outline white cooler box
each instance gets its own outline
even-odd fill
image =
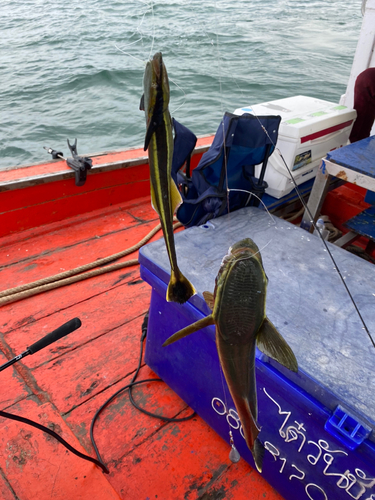
[[[322,100],[304,96],[295,96],[282,99],[240,108],[234,111],[234,114],[240,115],[247,113],[258,115],[280,115],[282,119],[280,125],[277,146],[284,158],[298,186],[315,176],[321,160],[329,151],[346,145],[356,116],[356,111],[341,105]],[[267,193],[273,197],[280,198],[291,192],[294,186],[289,173],[279,154],[276,150],[269,159],[264,179],[268,184]],[[259,165],[255,170],[255,175],[259,177],[260,169]]]

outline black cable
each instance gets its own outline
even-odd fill
[[[177,418],[171,418],[149,412],[149,411],[139,406],[134,400],[132,394],[132,386],[142,382],[143,381],[134,382],[138,374],[139,368],[135,374],[131,382],[128,387],[129,398],[134,407],[143,413],[149,416],[160,419],[166,422],[183,422],[189,420],[195,416],[195,411],[187,417]],[[141,356],[143,351],[143,344],[141,344]],[[161,379],[150,379],[156,381],[161,381]]]
[[[136,381],[139,372],[141,367],[143,355],[143,343],[147,335],[148,317],[149,312],[147,312],[142,323],[142,333],[140,341],[140,355],[137,369],[130,383],[120,389],[111,396],[96,412],[91,423],[90,430],[90,438],[97,457],[99,461],[102,461],[99,451],[96,445],[93,433],[95,423],[99,415],[106,406],[118,395],[122,392],[127,389],[129,390],[129,398],[134,407],[140,411],[151,417],[160,419],[166,422],[183,422],[192,419],[196,414],[195,410],[189,417],[177,418],[173,418],[165,417],[161,415],[152,413],[139,406],[133,399],[131,391],[133,386],[149,382],[162,382],[161,378],[155,378]]]
[[[29,425],[49,434],[57,440],[62,444],[70,451],[74,454],[81,458],[94,463],[102,469],[104,473],[109,473],[108,468],[101,461],[84,454],[74,448],[58,434],[47,427],[44,426],[27,418],[18,415],[12,414],[2,411],[0,411],[0,416],[21,422],[25,424]]]

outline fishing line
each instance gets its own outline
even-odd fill
[[[140,58],[133,55],[122,48],[121,48],[114,42],[114,46],[117,50],[139,62],[144,68],[147,63],[152,57],[155,35],[154,11],[153,6],[154,5],[153,1],[149,2],[138,0],[149,7],[143,14],[141,21],[137,27],[136,31],[140,34],[140,38],[132,42],[125,45],[125,48],[135,45],[140,42],[142,42],[146,35],[140,29],[144,21],[147,12],[151,12],[152,38],[148,60],[144,60]],[[176,108],[170,111],[171,115],[172,115],[184,106],[186,102],[186,93],[182,87],[174,80],[168,75],[169,82],[173,83],[177,89],[181,91],[183,95],[183,102]]]
[[[143,13],[141,20],[133,34],[139,33],[140,38],[136,40],[125,45],[125,48],[142,42],[146,35],[142,32],[141,27],[145,19],[147,13],[151,11],[151,17],[152,31],[151,35],[152,39],[151,43],[149,56],[148,59],[151,59],[154,44],[155,34],[154,12],[153,7],[153,1],[149,2],[140,0],[138,1],[148,7]],[[142,64],[143,68],[146,65],[147,61],[145,61],[120,48],[115,42],[114,44],[115,48],[124,54],[131,57]]]
[[[219,362],[220,373],[225,407],[226,420],[228,425],[230,446],[229,458],[234,464],[240,460],[240,455],[234,444],[234,439],[232,429],[228,419],[229,416],[227,399],[224,380],[224,375],[221,362]],[[222,119],[223,137],[223,142],[224,158],[223,158],[225,173],[228,218],[230,218],[230,206],[228,182],[228,160],[226,150],[226,139],[224,123],[224,119]],[[219,89],[221,112],[222,117],[224,114],[223,107],[222,74],[222,67],[219,48],[219,37],[218,30],[216,30],[216,51],[218,63]],[[216,29],[218,27],[216,14],[217,10],[217,4],[215,0],[214,5],[214,18]]]
[[[176,83],[177,82],[168,76],[168,80],[174,84],[183,94],[184,95],[184,99],[182,103],[176,108],[173,110],[171,110],[171,115],[172,115],[182,107],[185,105],[186,101],[186,93],[181,86],[180,86]],[[135,56],[130,53],[125,51],[119,47],[118,46],[117,44],[114,44],[115,48],[124,54],[131,57],[142,64],[143,67],[145,67],[147,63],[147,61],[145,61]],[[143,39],[143,37],[141,37],[141,38],[127,45],[128,46],[133,45]]]
[[[375,348],[375,342],[360,311],[356,303],[333,255],[327,243],[319,229],[317,227],[310,210],[302,195],[289,167],[283,156],[281,152],[272,139],[269,135],[267,131],[260,121],[256,113],[254,111],[254,115],[257,119],[260,125],[264,132],[267,136],[280,156],[283,162],[294,185],[297,195],[300,200],[310,219],[310,222],[315,230],[317,231],[322,242],[331,260],[334,265],[334,270],[336,270],[347,293],[358,315],[363,326],[363,328],[366,332],[374,348]]]
[[[178,107],[173,110],[171,110],[171,115],[173,115],[173,114],[184,106],[186,102],[186,97],[187,99],[186,93],[183,89],[182,87],[181,87],[172,79],[168,76],[169,81],[173,83],[184,95],[183,102]]]
[[[142,64],[144,66],[146,65],[146,61],[143,60],[127,52],[126,52],[119,47],[118,48],[117,44],[114,44],[115,48],[124,54],[131,57]],[[142,40],[141,38],[140,40]]]
[[[222,117],[224,114],[223,98],[222,81],[222,62],[220,57],[219,44],[219,38],[218,29],[216,31],[216,54],[218,65],[219,90],[220,99],[221,115]],[[222,121],[223,135],[223,139],[224,159],[223,157],[224,164],[227,193],[226,192],[227,198],[228,216],[229,218],[230,208],[229,200],[228,181],[227,155],[226,152],[226,140],[224,122],[224,118]],[[217,4],[215,0],[214,5],[214,17],[215,27],[217,28],[218,24],[216,15],[217,11]]]
[[[250,193],[251,195],[256,197],[262,204],[265,210],[268,214],[269,215],[274,226],[276,226],[275,229],[277,229],[277,224],[274,216],[270,212],[264,203],[262,199],[255,194],[250,192],[246,190],[236,189],[228,189],[231,191],[239,191],[247,193]],[[244,257],[240,259],[237,261],[241,261],[249,259],[258,254],[261,254],[266,247],[273,241],[272,237],[263,247],[259,248],[258,252],[249,256],[250,257]],[[301,301],[301,287],[299,282],[297,280],[297,284],[299,289],[299,302],[294,315],[290,317],[293,318],[298,315],[299,305],[300,307]],[[277,329],[281,332],[284,328],[285,327],[280,327]],[[283,270],[280,271],[283,272]]]
[[[336,261],[327,243],[324,239],[321,233],[317,228],[307,204],[301,194],[298,186],[280,150],[276,146],[276,145],[268,133],[266,129],[262,124],[254,110],[253,113],[257,119],[264,133],[265,133],[277,152],[280,156],[285,166],[294,185],[297,194],[310,219],[312,226],[319,234],[319,236],[334,266],[334,270],[336,270],[345,289],[362,324],[374,348],[375,348],[375,342],[360,311],[356,303]],[[223,106],[222,83],[221,73],[222,68],[219,47],[219,39],[218,32],[216,32],[216,48],[219,71],[219,78],[220,98],[222,114],[223,114]],[[228,183],[228,168],[226,155],[224,155],[224,164],[226,179],[228,215],[230,212],[229,194]],[[224,120],[223,123],[223,134],[224,142],[223,146],[225,152],[226,148],[224,129]],[[215,22],[217,28],[217,20],[216,15],[217,5],[215,0],[214,4],[215,8]]]
[[[271,220],[273,223],[273,225],[277,226],[277,224],[274,218],[274,217],[268,209],[267,207],[261,198],[254,193],[247,190],[245,190],[234,188],[227,188],[229,192],[232,191],[248,193],[249,195],[249,197],[245,205],[246,206],[249,202],[253,196],[258,199],[263,206],[265,210],[271,219]]]
[[[151,15],[152,29],[152,41],[150,49],[149,58],[147,59],[151,59],[151,57],[153,50],[155,35],[155,27],[154,14],[154,10],[153,5],[154,7],[154,1],[152,0],[150,2]]]
[[[228,213],[228,217],[230,220],[230,191],[248,193],[249,195],[248,199],[245,205],[246,207],[249,202],[252,196],[258,199],[262,204],[265,210],[270,217],[274,225],[277,226],[276,222],[266,206],[260,197],[253,193],[247,190],[237,189],[233,188],[229,188],[228,183],[228,156],[226,153],[226,139],[224,123],[224,119],[222,119],[223,139],[224,158],[223,159],[225,172],[226,190],[227,203]],[[223,98],[222,79],[222,72],[223,68],[222,63],[220,56],[219,43],[219,36],[218,31],[216,28],[216,53],[218,64],[219,86],[221,113],[222,117],[224,114]],[[216,0],[214,3],[215,8],[214,15],[215,24],[217,28],[218,24],[216,15],[217,7]],[[261,252],[265,248],[272,242],[272,237],[267,244],[258,252]]]
[[[234,439],[232,429],[228,419],[230,417],[230,413],[228,411],[228,405],[225,387],[224,379],[224,375],[221,363],[219,363],[220,374],[221,378],[222,387],[224,398],[225,411],[226,419],[228,425],[230,442],[231,449],[229,453],[229,458],[233,463],[237,463],[240,459],[241,458],[239,453],[235,446],[234,441]]]

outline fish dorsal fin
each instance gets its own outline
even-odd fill
[[[180,193],[173,179],[171,179],[171,204],[172,214],[174,213],[181,204],[182,202],[182,198]]]
[[[298,370],[298,363],[292,350],[274,326],[270,320],[266,317],[259,330],[257,336],[257,346],[262,352],[292,371],[297,372]]]
[[[143,93],[140,101],[139,109],[142,111],[145,111],[145,100],[144,95]]]
[[[206,291],[202,293],[206,303],[207,304],[211,311],[213,311],[214,305],[214,297],[212,293],[207,291]]]
[[[210,325],[214,324],[212,315],[208,315],[210,316],[205,317],[177,332],[166,340],[163,344],[163,348],[164,347],[173,343],[178,340],[182,339],[190,334],[200,330]]]

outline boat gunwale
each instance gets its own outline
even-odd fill
[[[0,171],[0,193],[13,190],[20,189],[62,180],[73,179],[75,176],[75,172],[67,166],[65,160],[52,160],[51,162],[34,165],[26,165],[18,167],[14,167]],[[92,167],[88,172],[88,176],[99,173],[103,173],[148,164],[148,156],[141,147],[122,151],[104,152],[86,156],[88,156],[94,159],[94,163]],[[214,137],[211,135],[198,138],[197,144],[191,156],[200,155],[208,150]],[[132,157],[112,161],[108,161],[110,157],[115,157],[129,155]],[[26,169],[30,171],[30,175],[27,175]],[[18,177],[14,176],[19,173]]]

